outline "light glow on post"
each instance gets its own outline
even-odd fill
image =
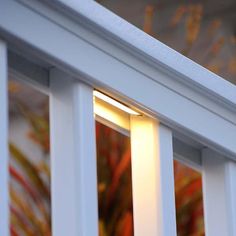
[[[176,220],[174,192],[173,159],[172,133],[170,129],[161,124],[156,120],[152,118],[146,117],[131,116],[131,137],[132,184],[134,219],[134,235],[137,236],[145,236],[143,235],[154,236],[167,235],[176,236]]]
[[[131,115],[140,115],[139,113],[126,106],[119,102],[104,94],[96,90],[94,92],[94,96],[106,102],[123,111],[130,114]]]

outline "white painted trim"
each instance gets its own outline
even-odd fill
[[[97,117],[98,115],[98,120],[102,118],[106,120],[108,122],[119,127],[124,130],[122,133],[126,130],[127,131],[131,130],[130,129],[130,115],[127,113],[118,109],[111,105],[95,97],[94,98],[94,111],[96,115]]]
[[[8,62],[10,71],[15,72],[21,77],[23,76],[25,81],[31,81],[31,83],[39,86],[42,87],[48,88],[49,86],[49,70],[46,68],[41,67],[43,66],[39,66],[32,62],[27,60],[23,57],[11,52],[8,52]]]
[[[180,162],[197,171],[201,172],[202,168],[202,161],[201,154],[201,150],[190,146],[181,141],[175,138],[173,139],[173,143],[174,159],[175,159]]]
[[[235,236],[236,236],[236,183],[236,163],[232,161],[228,161],[227,159],[226,164],[226,170],[227,178],[226,183],[227,193],[229,194],[229,198],[228,209],[230,217],[230,235]]]
[[[236,236],[236,205],[235,201],[236,197],[236,189],[235,185],[236,177],[236,163],[228,160],[223,156],[215,152],[208,149],[204,149],[202,153],[203,170],[202,174],[203,180],[203,189],[204,209],[205,231],[207,236],[214,236],[218,235],[231,236]]]
[[[83,79],[97,87],[118,96],[119,99],[127,101],[136,105],[157,117],[172,128],[177,129],[210,146],[223,152],[232,157],[236,157],[236,148],[232,140],[236,140],[236,128],[235,111],[236,107],[233,100],[221,99],[217,96],[213,99],[210,92],[194,92],[195,86],[187,86],[179,80],[182,77],[177,74],[172,74],[163,66],[146,61],[145,62],[124,47],[120,47],[99,35],[83,27],[83,23],[78,24],[70,18],[66,17],[58,12],[54,11],[42,2],[34,1],[23,1],[31,4],[30,8],[15,1],[11,0],[3,1],[4,5],[0,10],[0,27],[13,36],[21,39],[29,44],[34,46],[35,53],[39,51],[38,55],[54,63],[59,67],[78,77],[80,72],[84,74]],[[33,25],[43,26],[36,29]],[[40,40],[43,33],[45,40]],[[29,25],[29,20],[35,23]],[[198,122],[194,121],[198,116]],[[33,4],[36,9],[32,10]],[[115,70],[120,73],[114,73]],[[129,83],[126,82],[128,77]],[[150,96],[143,96],[147,94]]]
[[[232,84],[206,69],[184,56],[152,37],[120,17],[116,15],[109,10],[105,8],[95,1],[89,1],[85,4],[81,4],[76,0],[55,0],[52,4],[60,3],[64,5],[63,8],[67,7],[68,13],[69,15],[69,10],[75,14],[76,13],[90,20],[95,25],[102,28],[103,30],[112,33],[113,37],[123,41],[123,43],[142,55],[148,56],[152,59],[154,63],[162,64],[165,69],[177,74],[184,80],[193,86],[198,86],[206,90],[210,93],[214,93],[221,97],[230,101],[236,105],[236,100],[235,85]]]
[[[236,110],[236,104],[228,99],[221,98],[216,93],[214,97],[213,91],[205,90],[203,86],[199,86],[191,81],[192,80],[187,77],[175,72],[175,67],[178,66],[174,64],[174,68],[171,69],[162,63],[154,62],[149,55],[139,51],[137,47],[131,46],[125,41],[114,35],[112,31],[115,26],[108,30],[102,28],[94,22],[92,23],[90,19],[85,20],[86,16],[75,13],[73,9],[69,10],[64,4],[60,9],[61,4],[55,4],[55,1],[45,2],[55,8],[53,12],[44,2],[32,0],[17,0],[20,2],[30,8],[42,16],[54,22],[75,35],[79,36],[86,41],[88,41],[110,55],[127,64],[132,64],[132,67],[139,71],[146,74],[152,78],[152,80],[161,82],[168,87],[170,84],[165,82],[169,79],[162,79],[163,76],[155,76],[150,72],[150,67],[160,70],[171,78],[172,84],[172,89],[175,90],[179,87],[178,83],[185,85],[192,91],[196,91],[205,97],[206,96],[218,103],[228,104],[229,108]],[[229,94],[235,94],[232,90],[235,86],[226,81],[219,79],[229,85],[230,89],[220,84],[220,89]],[[95,8],[104,8],[94,1],[90,1],[89,3],[82,3],[80,7],[85,6],[90,8],[90,4],[95,4]],[[204,81],[213,80],[209,76],[205,76]],[[70,18],[62,16],[58,10],[60,10]],[[147,70],[144,70],[144,62],[149,65]],[[118,17],[106,9],[103,9],[113,16]],[[176,58],[175,64],[181,61],[180,58]],[[203,69],[209,73],[214,74],[205,69],[200,66],[200,67],[199,70]],[[125,55],[120,53],[121,45]],[[140,31],[146,37],[152,38],[141,31]],[[192,92],[190,98],[194,99]],[[199,76],[199,71],[196,71],[197,76]],[[161,44],[160,46],[165,48],[165,45]],[[173,82],[179,82],[173,86]],[[122,19],[125,24],[129,24]],[[128,34],[133,31],[127,31]],[[159,47],[157,53],[159,56]],[[133,63],[136,58],[136,64]],[[167,57],[168,53],[163,56]],[[189,68],[185,64],[185,68]],[[206,105],[203,101],[202,105]],[[190,95],[184,94],[188,97]],[[70,20],[72,16],[73,20]],[[183,58],[185,57],[179,54]],[[139,30],[132,26],[137,30]],[[195,65],[199,66],[195,63]],[[198,99],[200,99],[201,95]]]
[[[79,236],[98,235],[97,177],[95,131],[95,125],[93,107],[93,88],[74,80],[67,75],[53,68],[50,75],[50,88],[51,92],[50,99],[50,122],[51,144],[51,152],[52,174],[51,180],[52,184],[52,221],[53,235],[60,236],[70,235],[71,236]]]
[[[14,79],[18,79],[22,82],[33,87],[43,93],[49,95],[49,87],[48,89],[49,79],[47,70],[33,64],[21,57],[11,53],[9,60],[9,77]],[[94,111],[96,115],[95,119],[100,122],[121,133],[127,136],[130,136],[130,115],[110,105],[99,99],[94,98]],[[198,171],[201,171],[201,152],[199,148],[193,147],[178,139],[174,137],[173,140],[173,144],[174,158],[179,161],[183,162],[191,168],[193,168]],[[96,111],[96,107],[101,108],[97,113]]]
[[[18,80],[22,82],[20,83],[25,83],[29,86],[30,86],[44,94],[49,95],[49,70],[45,69],[40,66],[36,65],[30,61],[28,61],[24,58],[23,57],[16,54],[8,51],[8,75],[9,79]]]
[[[127,136],[130,136],[130,115],[127,113],[122,111],[103,101],[99,99],[94,97],[94,111],[96,115],[96,120],[118,131]],[[173,151],[174,159],[186,165],[191,168],[195,169],[197,171],[201,172],[201,150],[197,148],[192,147],[189,145],[173,137]]]
[[[7,46],[4,41],[0,40],[0,102],[1,106],[0,111],[0,154],[0,209],[0,236],[9,236],[9,194],[8,192],[9,186],[8,155],[8,94],[7,96],[8,90],[7,64]]]
[[[31,77],[26,76],[17,70],[13,69],[9,67],[8,69],[8,73],[9,79],[12,79],[20,81],[20,82],[29,86],[33,88],[46,95],[48,95],[50,94],[49,89],[49,87],[42,83],[39,83],[39,82],[35,80]]]
[[[172,134],[170,130],[161,124],[152,119],[143,117],[131,116],[131,128],[132,172],[133,203],[134,219],[134,236],[142,236],[146,235],[151,236],[176,236],[176,231],[174,184],[173,161]]]
[[[49,78],[48,71],[40,66],[38,66],[13,53],[9,53],[9,67],[8,69],[9,77],[14,79],[18,79],[22,82],[33,87],[43,93],[49,95]],[[95,119],[100,122],[118,131],[127,136],[130,136],[130,115],[97,98],[94,98],[94,111],[96,115]],[[201,153],[199,149],[191,146],[180,140],[174,137],[173,140],[173,144],[174,158],[179,161],[182,161],[190,167],[195,169],[199,171],[201,170]]]
[[[82,79],[95,87],[117,96],[119,100],[138,107],[158,118],[174,130],[178,130],[186,135],[198,140],[211,148],[216,149],[232,158],[236,158],[236,147],[233,142],[236,138],[236,121],[235,117],[236,107],[234,99],[221,96],[199,87],[192,82],[192,86],[182,81],[186,79],[181,73],[175,73],[162,64],[153,61],[150,57],[138,56],[135,49],[127,48],[123,41],[117,42],[112,40],[112,35],[106,32],[101,36],[103,29],[89,26],[89,21],[85,20],[83,16],[76,15],[77,22],[73,17],[73,13],[68,17],[54,9],[49,7],[44,2],[24,0],[24,5],[17,1],[9,0],[3,0],[4,7],[0,7],[0,28],[6,32],[5,37],[13,43],[18,44],[20,38],[27,46],[31,45],[34,53],[78,78],[83,73]],[[229,94],[235,93],[235,86],[221,86]],[[204,69],[205,79],[214,80]],[[201,74],[201,67],[194,64],[195,69]],[[182,58],[175,57],[176,61],[186,60]],[[44,34],[44,40],[40,39]],[[40,26],[35,29],[34,25]]]

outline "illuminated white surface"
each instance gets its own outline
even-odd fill
[[[136,116],[131,116],[131,128],[132,172],[133,203],[134,217],[134,236],[176,236],[176,231],[175,207],[174,186],[173,157],[172,138],[172,134],[170,130],[153,119]]]
[[[121,110],[126,112],[132,115],[139,115],[139,113],[133,110],[117,101],[106,95],[100,92],[95,90],[94,92],[94,96],[99,98],[108,103],[116,107]]]
[[[94,105],[94,112],[96,115],[97,116],[107,121],[108,121],[116,126],[120,127],[125,130],[129,131],[130,129],[130,115],[127,113],[105,102],[104,101],[97,98],[95,98]],[[99,118],[98,121],[100,120]]]

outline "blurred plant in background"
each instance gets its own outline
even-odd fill
[[[9,125],[11,128],[12,122],[22,120],[28,124],[29,130],[25,130],[25,132],[21,139],[26,141],[29,149],[31,145],[36,145],[41,150],[42,154],[41,158],[37,161],[33,157],[35,153],[31,153],[32,157],[27,155],[13,141],[9,141],[9,147],[10,161],[9,165],[10,181],[9,186],[10,184],[10,231],[12,236],[31,236],[51,236],[50,187],[50,165],[49,154],[50,150],[49,135],[48,99],[44,94],[40,100],[40,105],[38,110],[29,106],[33,102],[34,98],[33,97],[30,101],[25,96],[24,92],[28,93],[29,91],[33,94],[38,92],[16,81],[9,80],[9,110],[10,120]],[[21,126],[23,122],[18,122],[16,126]],[[23,102],[24,98],[28,100],[27,104]]]
[[[166,1],[160,0],[129,0],[131,1],[119,0],[114,1],[108,0],[97,0],[100,4],[104,6],[141,29],[148,34],[162,42],[208,69],[235,84],[236,84],[236,36],[235,32],[236,26],[236,15],[235,11],[236,3],[234,0],[227,0],[223,1],[217,0],[206,0],[202,1],[188,0],[170,0]]]
[[[47,236],[51,235],[50,216],[50,188],[49,184],[50,178],[48,175],[48,172],[43,171],[40,167],[31,162],[28,157],[23,154],[15,145],[9,143],[9,149],[11,158],[11,162],[14,162],[14,164],[10,164],[9,169],[11,178],[10,179],[10,208],[11,216],[10,214],[11,225],[10,230],[12,235],[27,235]],[[43,163],[47,169],[47,166]]]
[[[135,6],[128,2],[123,0],[112,1],[108,0],[99,0],[99,2],[154,37],[207,68],[236,84],[236,41],[235,32],[228,26],[229,20],[223,19],[227,13],[222,7],[221,16],[213,11],[217,4],[213,0],[199,1],[143,1],[135,0]],[[30,131],[22,139],[26,138],[40,148],[43,154],[41,160],[36,162],[15,144],[11,142],[9,143],[10,161],[9,165],[10,179],[10,185],[11,235],[16,236],[26,235],[47,236],[51,235],[50,186],[50,152],[48,106],[47,98],[40,108],[39,113],[26,104],[24,100],[34,100],[34,96],[26,96],[20,83],[9,81],[10,106],[14,106],[14,110],[29,123]],[[132,189],[130,142],[129,138],[100,123],[96,122],[98,183],[99,213],[99,228],[100,236],[133,236],[133,228]],[[204,228],[201,175],[195,171],[175,161],[174,165],[175,176],[176,211],[177,219],[178,236],[204,236]],[[26,98],[20,101],[10,96],[17,93],[22,93]],[[14,105],[10,104],[12,99],[15,99]]]
[[[131,162],[130,145],[130,138],[108,127],[97,122],[96,124],[97,144],[98,181],[99,201],[99,210],[100,236],[133,236],[133,221],[132,198]],[[203,200],[202,197],[202,182],[200,173],[174,160],[175,191],[176,205],[177,229],[177,236],[204,236]]]
[[[27,122],[29,128],[21,138],[28,139],[29,144],[33,144],[39,147],[42,153],[42,157],[39,161],[35,161],[32,157],[25,154],[14,142],[9,142],[10,162],[9,168],[10,176],[10,198],[11,224],[10,228],[12,236],[51,236],[51,231],[50,168],[49,116],[48,97],[44,98],[40,104],[39,109],[34,109],[28,104],[23,103],[21,99],[16,99],[13,95],[16,91],[21,92],[21,84],[13,82],[9,83],[10,103],[14,112],[13,119],[16,114]],[[133,236],[133,218],[132,195],[131,161],[130,138],[107,126],[96,121],[97,159],[98,185],[99,217],[99,236]],[[201,175],[193,170],[177,162],[174,162],[175,178],[176,206],[178,236],[203,236],[204,232]]]
[[[133,220],[132,197],[131,165],[131,161],[130,138],[96,121],[97,158],[98,184],[99,208],[99,223],[100,229],[99,236],[129,236],[133,235]]]
[[[198,172],[174,160],[175,191],[176,210],[177,228],[177,236],[205,236],[204,229],[203,204],[202,187],[202,183],[201,174]]]
[[[136,0],[134,6],[132,1],[128,2],[123,0],[112,1],[108,0],[99,0],[100,3],[145,31],[147,33],[156,38],[207,68],[236,84],[236,41],[235,32],[227,25],[230,20],[226,20],[223,6],[220,16],[214,9],[217,5],[213,0],[199,1],[153,1],[149,0],[145,1]],[[34,97],[26,96],[20,83],[9,81],[10,105],[29,123],[30,131],[21,139],[27,139],[39,147],[43,154],[41,160],[36,162],[13,142],[9,142],[10,162],[9,168],[10,176],[10,194],[11,200],[10,204],[11,216],[11,235],[40,235],[47,236],[51,235],[50,186],[50,152],[48,106],[48,100],[41,104],[40,112],[36,111],[26,104],[24,100],[18,101],[11,105],[11,94],[22,93],[28,100]],[[133,228],[132,189],[130,142],[129,138],[96,121],[98,187],[99,209],[99,236],[133,236]],[[174,162],[175,179],[176,208],[178,236],[204,236],[204,225],[201,174],[177,162]]]
[[[235,56],[236,48],[236,38],[234,30],[230,28],[232,23],[228,20],[224,20],[221,18],[226,16],[223,14],[224,9],[221,10],[221,15],[220,17],[211,12],[212,16],[207,16],[211,13],[206,13],[205,8],[206,3],[211,4],[209,3],[218,4],[208,0],[206,1],[197,3],[193,1],[179,1],[179,5],[175,7],[170,18],[168,20],[168,24],[160,31],[156,30],[154,22],[155,15],[160,15],[162,11],[171,7],[170,4],[147,4],[144,14],[145,15],[143,29],[146,33],[150,34],[166,44],[215,73],[221,76],[235,84],[236,82]],[[179,34],[181,31],[181,37]]]

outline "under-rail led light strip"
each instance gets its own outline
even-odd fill
[[[94,96],[108,103],[121,110],[130,114],[131,115],[139,115],[141,114],[137,112],[126,106],[119,102],[104,94],[96,90],[94,90]]]

